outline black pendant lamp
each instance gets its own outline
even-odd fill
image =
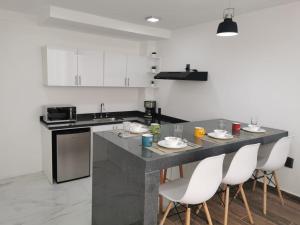
[[[223,15],[224,21],[219,24],[217,32],[217,36],[226,37],[234,36],[238,35],[238,27],[237,23],[233,21],[234,13],[234,8],[227,8],[226,10],[225,8]]]

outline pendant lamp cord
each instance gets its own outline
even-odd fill
[[[223,13],[223,17],[224,19],[226,18],[230,18],[228,17],[233,18],[234,16],[234,8],[232,8],[232,0],[228,0],[228,8],[225,8]]]

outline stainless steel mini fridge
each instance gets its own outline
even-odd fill
[[[58,183],[74,180],[81,178],[90,176],[90,157],[91,145],[90,128],[80,128],[76,129],[70,129],[53,131],[52,135],[53,151],[53,173],[55,181]]]

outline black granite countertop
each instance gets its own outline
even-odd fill
[[[141,123],[146,125],[150,125],[152,123],[166,124],[173,123],[178,123],[187,122],[187,121],[180,119],[164,115],[156,116],[155,118],[151,119],[144,118],[144,113],[139,111],[124,111],[120,112],[111,112],[103,113],[102,121],[99,113],[95,114],[97,119],[94,119],[95,115],[94,113],[80,114],[77,115],[77,122],[66,123],[48,124],[44,122],[42,117],[40,117],[40,122],[50,130],[67,129],[82,127],[88,127],[105,125],[112,124],[116,124],[128,121]],[[110,118],[114,118],[114,120],[109,121]]]
[[[122,149],[134,157],[138,158],[144,162],[146,167],[149,167],[149,170],[168,168],[177,165],[180,160],[180,164],[196,161],[195,159],[200,160],[207,157],[224,153],[228,153],[236,151],[244,145],[257,143],[266,144],[274,142],[281,138],[288,135],[287,131],[263,127],[266,129],[266,133],[252,133],[241,130],[240,134],[233,136],[236,138],[222,142],[199,140],[194,138],[194,127],[204,127],[207,133],[217,129],[220,119],[216,119],[214,120],[191,122],[187,122],[183,123],[183,137],[192,143],[201,144],[203,147],[188,151],[164,155],[160,155],[142,147],[141,142],[141,137],[127,138],[121,138],[111,132],[101,132],[93,134],[103,138]],[[166,124],[161,126],[161,133],[158,139],[161,140],[168,136],[173,136],[174,128],[174,124]],[[231,131],[232,121],[223,119],[226,130]],[[248,125],[244,123],[241,123],[242,128],[243,127]],[[97,149],[93,150],[97,152]]]

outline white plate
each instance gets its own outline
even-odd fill
[[[227,140],[234,138],[232,137],[234,136],[230,134],[226,134],[223,136],[218,136],[216,133],[212,132],[207,134],[208,136],[216,139]]]
[[[165,148],[178,149],[187,147],[187,144],[183,142],[181,142],[176,146],[171,146],[167,144],[165,140],[162,140],[158,142],[158,145]]]
[[[144,128],[132,129],[131,127],[130,132],[136,134],[144,133],[148,132],[148,129]]]
[[[245,127],[243,128],[242,129],[248,132],[257,133],[263,133],[267,131],[261,128],[258,130],[253,130],[249,127]]]

